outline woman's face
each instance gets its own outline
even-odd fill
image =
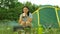
[[[26,7],[24,7],[23,10],[24,13],[28,13],[29,9]]]

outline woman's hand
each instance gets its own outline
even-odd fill
[[[26,13],[23,13],[23,16],[27,16]]]
[[[26,21],[26,26],[31,26],[31,23],[28,21]]]

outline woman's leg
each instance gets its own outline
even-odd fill
[[[24,29],[26,25],[27,24],[23,21],[19,24],[23,27],[23,31]],[[20,34],[22,34],[22,31],[20,31]]]
[[[25,25],[27,24],[23,21],[19,24],[23,27],[27,26]]]
[[[29,27],[25,27],[25,34],[31,34],[31,28]]]
[[[26,21],[26,26],[25,30],[26,34],[31,34],[31,23],[28,21]]]

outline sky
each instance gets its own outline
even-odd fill
[[[31,4],[42,5],[58,5],[60,8],[60,0],[18,0],[18,2],[22,2],[23,3],[28,2],[26,1],[33,3]]]

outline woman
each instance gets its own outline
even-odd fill
[[[30,12],[28,7],[26,6],[24,6],[23,9],[22,14],[20,16],[19,20],[19,24],[24,28],[31,28],[32,16],[32,14]]]

